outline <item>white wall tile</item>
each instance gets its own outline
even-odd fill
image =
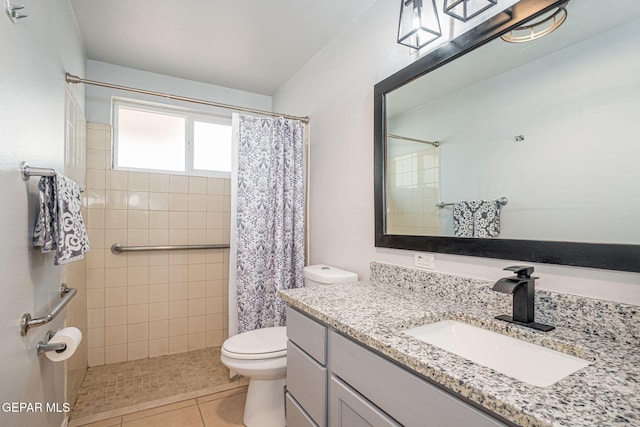
[[[161,229],[168,230],[169,224],[169,212],[151,211],[149,213],[149,229]]]
[[[128,190],[128,172],[123,171],[111,170],[107,170],[106,173],[106,190]]]
[[[149,321],[149,308],[148,304],[141,304],[133,305],[129,304],[127,308],[128,316],[128,324],[140,323]]]
[[[91,367],[100,366],[105,364],[105,354],[104,347],[99,348],[88,348],[88,366]]]
[[[128,200],[127,205],[128,209],[142,210],[146,211],[149,209],[150,197],[149,192],[141,191],[128,191]]]
[[[173,193],[185,193],[185,194],[189,192],[189,177],[185,176],[177,175],[170,175],[170,192]]]
[[[128,185],[127,189],[130,191],[144,191],[149,192],[149,174],[147,173],[133,172],[129,172],[128,179]]]
[[[144,323],[130,324],[128,325],[126,330],[127,334],[127,341],[128,343],[144,341],[149,341],[149,324],[146,322],[142,322]]]
[[[149,192],[149,210],[154,211],[168,211],[170,206],[169,202],[170,198],[169,197],[169,193]]]
[[[149,345],[149,341],[140,341],[142,342],[128,343],[128,351],[127,360],[131,361],[132,360],[137,360],[147,358],[149,353],[148,349]]]
[[[200,349],[205,348],[206,344],[206,336],[204,332],[201,333],[193,334],[188,335],[188,347],[189,351],[197,350]]]
[[[156,321],[149,321],[149,339],[152,340],[164,338],[168,338],[169,334],[169,320],[160,320]]]
[[[183,336],[169,337],[169,354],[179,353],[188,351],[188,335]]]
[[[159,302],[155,303],[149,303],[149,321],[156,321],[167,320],[169,319],[168,310],[168,302]]]
[[[188,190],[190,194],[207,194],[207,178],[203,177],[189,177],[189,184]]]
[[[93,348],[97,348],[104,347],[105,343],[104,334],[105,331],[104,328],[93,328],[88,330],[87,335],[87,344],[89,349]]]
[[[105,364],[109,364],[123,362],[127,360],[127,344],[120,344],[122,345],[110,346],[105,347]]]
[[[149,301],[148,285],[138,286],[133,286],[132,287],[130,283],[127,289],[127,299],[128,305],[139,304],[147,304]]]
[[[127,323],[127,307],[123,306],[116,307],[106,307],[104,310],[104,323],[105,327],[124,325],[128,324]]]
[[[189,211],[189,194],[183,194],[175,193],[171,192],[169,201],[170,203],[170,211]]]
[[[121,286],[123,287],[111,287],[105,288],[105,306],[108,307],[127,306],[127,287]]]
[[[188,335],[188,320],[185,316],[184,318],[169,319],[169,337],[184,336]]]
[[[168,193],[170,190],[170,176],[165,174],[149,174],[149,192],[155,192]]]
[[[169,354],[169,338],[160,338],[162,339],[149,340],[149,357],[156,357]]]
[[[116,326],[108,326],[104,328],[104,334],[105,346],[108,347],[127,343],[127,325],[118,325]]]

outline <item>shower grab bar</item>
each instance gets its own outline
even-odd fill
[[[29,313],[25,313],[20,320],[20,324],[21,336],[25,336],[31,328],[41,326],[52,321],[65,307],[77,293],[77,289],[67,287],[67,283],[61,283],[60,292],[61,299],[56,306],[52,309],[50,313],[42,317],[32,319],[31,314]]]
[[[230,244],[212,244],[190,245],[176,245],[154,246],[124,246],[120,243],[116,243],[111,246],[111,252],[116,255],[124,252],[151,251],[180,250],[205,249],[226,249],[230,248]]]
[[[47,168],[33,167],[29,165],[25,160],[21,164],[21,173],[23,181],[28,181],[30,177],[35,176],[56,176],[56,170],[52,168]],[[80,187],[80,193],[84,192],[84,188]]]
[[[507,205],[508,201],[507,197],[502,197],[496,200],[496,204],[498,204],[498,208],[499,207]],[[435,204],[436,207],[442,208],[446,206],[452,206],[456,203],[448,203],[440,202]]]

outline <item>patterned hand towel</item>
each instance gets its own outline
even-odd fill
[[[73,181],[60,174],[52,177],[42,177],[39,182],[39,188],[40,210],[34,232],[34,246],[41,247],[43,253],[55,251],[54,264],[59,265],[82,259],[85,253],[89,251],[89,244],[85,226],[81,214],[81,195],[79,186]]]
[[[463,201],[454,203],[453,213],[454,235],[457,237],[468,237],[491,238],[498,237],[500,230],[500,206],[496,200],[479,200],[475,201]]]
[[[453,217],[454,235],[457,237],[474,237],[474,215],[475,209],[473,206],[473,202],[464,201],[454,203],[453,212]]]
[[[474,215],[474,237],[485,238],[494,238],[499,236],[500,230],[500,204],[495,200],[483,200],[481,201],[477,201],[477,206]]]

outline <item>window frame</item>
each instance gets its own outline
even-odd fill
[[[194,122],[200,122],[232,126],[232,119],[231,114],[225,115],[210,113],[204,111],[185,108],[171,105],[118,97],[112,97],[112,147],[111,166],[112,170],[148,173],[168,174],[222,178],[231,178],[231,171],[195,169],[194,164],[195,147],[194,140]],[[140,168],[118,165],[118,120],[120,107],[146,112],[163,114],[185,118],[185,133],[184,137],[185,145],[185,171],[180,171],[160,169]]]

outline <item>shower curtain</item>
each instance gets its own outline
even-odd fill
[[[281,118],[262,118],[238,114],[233,115],[233,142],[231,232],[229,268],[229,335],[266,327],[285,325],[285,302],[277,296],[277,290],[303,287],[302,269],[304,265],[305,245],[305,183],[303,158],[304,154],[304,124],[300,121]]]

